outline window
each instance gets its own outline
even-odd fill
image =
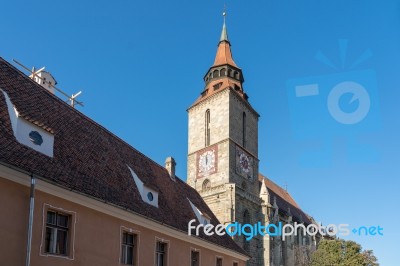
[[[39,146],[43,143],[43,139],[40,133],[36,131],[31,131],[29,134],[30,141],[36,145],[40,145]]]
[[[220,75],[221,77],[226,76],[226,69],[224,68],[220,70]]]
[[[216,266],[222,266],[223,265],[222,262],[222,258],[221,257],[217,257],[216,260]]]
[[[45,252],[51,254],[61,255],[66,256],[68,255],[68,244],[70,216],[66,214],[54,211],[47,211],[46,227],[45,244]]]
[[[250,224],[250,215],[248,210],[246,209],[243,214],[243,224]],[[245,251],[249,251],[250,249],[250,242],[247,240],[245,235],[243,235],[243,248]],[[248,233],[250,233],[250,228],[245,228],[245,231]]]
[[[153,201],[154,197],[152,193],[153,192],[148,192],[147,195],[147,197],[149,201]]]
[[[202,191],[205,191],[210,189],[211,187],[211,182],[207,179],[203,182],[202,187]]]
[[[199,252],[194,250],[192,250],[191,253],[191,266],[197,266],[201,265],[199,263]]]
[[[210,144],[210,111],[211,110],[207,109],[205,115],[205,146],[209,146]]]
[[[136,235],[131,233],[125,232],[124,231],[122,236],[121,255],[121,263],[127,265],[135,265],[136,255]]]
[[[233,266],[238,266],[238,263],[237,262],[233,262]]]
[[[242,140],[242,144],[245,149],[246,145],[246,114],[247,113],[243,112],[242,117],[242,135],[243,139]]]
[[[167,243],[162,242],[158,241],[157,240],[156,247],[156,266],[164,266],[168,264],[166,264],[167,248]]]
[[[214,85],[213,86],[214,90],[218,90],[222,85],[224,83],[220,82]]]
[[[213,73],[213,78],[215,78],[219,77],[219,71],[218,70],[214,70]]]

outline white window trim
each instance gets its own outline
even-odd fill
[[[143,201],[153,206],[158,208],[158,192],[146,186],[143,182],[137,175],[134,170],[127,165],[127,167],[128,167],[139,192]],[[153,199],[151,202],[147,197],[148,192],[153,194]]]
[[[154,265],[156,265],[156,258],[157,246],[157,242],[159,242],[166,243],[167,245],[166,257],[167,257],[166,265],[169,266],[169,257],[170,259],[169,253],[170,253],[169,251],[171,247],[170,245],[170,241],[160,237],[155,236],[154,255]]]
[[[74,260],[75,256],[75,235],[76,219],[77,213],[73,211],[71,211],[58,207],[56,207],[50,204],[46,203],[43,204],[42,217],[42,231],[41,242],[39,250],[39,254],[40,256],[49,257],[55,257],[70,260]],[[44,252],[43,248],[46,229],[46,224],[47,212],[48,210],[52,210],[59,211],[59,212],[69,214],[71,218],[71,227],[69,230],[70,234],[69,235],[70,239],[68,241],[69,246],[68,249],[71,252],[66,256],[58,255]]]
[[[216,263],[218,258],[222,259],[222,266],[224,263],[224,257],[220,255],[215,255],[215,265]]]
[[[20,114],[11,100],[7,93],[0,88],[0,92],[2,92],[5,98],[12,127],[14,136],[18,142],[49,157],[53,157],[54,153],[54,135],[40,127],[28,121],[24,118],[20,116]],[[28,132],[36,131],[41,133],[40,134],[43,138],[43,143],[38,146],[32,143],[32,142],[28,137]]]
[[[203,214],[191,201],[187,198],[193,211],[194,212],[199,223],[200,224],[207,225],[205,224],[210,224],[210,219]]]
[[[137,235],[136,236],[136,249],[137,261],[136,260],[134,265],[135,266],[141,265],[140,264],[140,254],[139,250],[140,246],[140,231],[128,227],[122,226],[120,228],[120,235],[119,248],[120,246],[118,260],[118,265],[126,265],[121,263],[122,246],[123,234],[125,232],[126,232]],[[136,263],[137,262],[137,265]]]
[[[199,254],[199,266],[203,265],[201,263],[201,250],[197,248],[191,247],[190,246],[189,261],[189,266],[193,265],[192,264],[192,251],[198,252]]]
[[[161,232],[166,235],[207,249],[213,250],[221,254],[225,254],[241,261],[246,261],[250,259],[250,257],[236,251],[230,249],[202,239],[189,236],[187,232],[182,232],[176,229],[133,212],[124,210],[119,207],[114,206],[84,195],[81,193],[74,192],[50,183],[38,175],[36,186],[36,191],[41,191],[50,195],[61,198],[73,204],[76,204],[82,207],[88,208],[116,218],[128,223],[134,223],[138,226],[151,230]],[[31,185],[31,176],[21,169],[19,168],[10,168],[0,163],[0,176],[5,179],[29,188]]]

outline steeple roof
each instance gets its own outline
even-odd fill
[[[229,42],[228,36],[226,28],[226,23],[225,16],[226,18],[226,14],[224,11],[224,20],[223,27],[220,39],[220,43],[222,41],[227,41]]]
[[[229,38],[228,37],[226,22],[226,12],[223,12],[224,20],[221,35],[219,41],[214,63],[208,70],[204,77],[205,86],[199,97],[189,109],[195,106],[206,99],[225,90],[231,90],[235,95],[244,100],[245,104],[247,104],[250,110],[254,112],[258,116],[258,114],[251,106],[248,102],[248,95],[244,92],[243,87],[244,77],[241,69],[237,66],[232,57]]]
[[[223,40],[225,41],[220,41],[213,66],[217,66],[225,64],[228,64],[232,66],[237,67],[237,66],[232,57],[231,48],[230,50],[230,45],[229,41],[227,41]]]
[[[223,65],[224,64],[228,64],[232,66],[237,67],[232,57],[232,55],[230,47],[230,43],[228,37],[226,23],[225,19],[226,15],[225,11],[224,13],[224,21],[220,39],[218,46],[217,52],[213,66]]]

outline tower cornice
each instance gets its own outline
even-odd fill
[[[243,103],[251,112],[259,118],[260,116],[257,111],[253,108],[247,100],[248,96],[247,95],[243,96],[240,91],[231,86],[232,87],[226,87],[219,89],[218,89],[213,93],[208,94],[204,93],[204,96],[200,96],[188,109],[187,107],[187,112],[188,112],[192,109],[204,103],[204,100],[209,100],[223,92],[229,91],[233,93],[237,99]],[[244,97],[245,98],[247,99],[245,101]]]

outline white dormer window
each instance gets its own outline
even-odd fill
[[[194,212],[199,223],[199,224],[206,225],[210,223],[210,217],[203,213],[188,199],[189,202]]]
[[[53,157],[54,141],[54,135],[47,131],[41,128],[21,117],[18,111],[13,104],[7,93],[1,89],[0,90],[5,97],[9,115],[12,126],[14,136],[18,142],[26,146],[50,157]]]
[[[158,192],[146,186],[132,169],[128,166],[134,181],[138,189],[140,194],[143,201],[155,207],[158,207]]]

